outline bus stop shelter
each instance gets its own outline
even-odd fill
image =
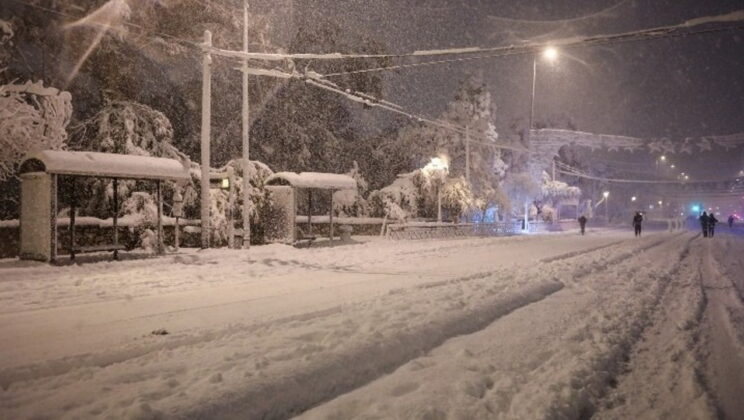
[[[315,240],[312,231],[312,223],[313,195],[327,190],[330,194],[330,207],[328,211],[329,223],[329,239],[333,241],[334,230],[333,211],[333,192],[341,190],[351,190],[357,188],[356,180],[348,175],[326,173],[304,172],[300,173],[286,172],[278,172],[268,177],[265,182],[266,189],[271,192],[273,204],[271,226],[266,233],[267,240],[272,241],[294,243],[304,240]],[[304,197],[306,201],[307,210],[306,221],[298,215],[299,203]],[[305,221],[306,230],[301,229],[300,224]]]
[[[69,242],[66,246],[72,261],[79,252],[113,251],[115,259],[124,246],[118,243],[117,218],[119,209],[118,196],[118,180],[147,180],[156,182],[157,226],[158,252],[163,253],[162,204],[162,181],[184,182],[190,180],[189,170],[180,161],[172,159],[96,152],[50,151],[41,151],[26,158],[20,165],[21,190],[20,245],[20,258],[56,262],[58,255],[57,213],[60,206],[59,185],[63,178],[70,182],[71,192],[70,197],[63,197],[70,206]],[[113,242],[107,245],[85,246],[78,245],[75,240],[75,210],[77,206],[75,190],[76,179],[91,178],[112,178],[113,194]]]

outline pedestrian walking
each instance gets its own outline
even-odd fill
[[[735,220],[735,219],[734,215],[730,215],[728,219],[728,223],[729,229],[731,229],[733,228],[733,224]]]
[[[718,222],[717,218],[715,218],[714,213],[709,214],[708,227],[708,236],[713,238],[715,230],[715,226]]]
[[[585,215],[582,215],[577,219],[580,226],[580,230],[582,236],[583,235],[585,234],[585,229],[587,221],[588,220]]]
[[[708,235],[708,229],[709,217],[705,211],[704,211],[700,217],[699,216],[699,220],[703,235],[703,237],[707,237]]]
[[[633,218],[633,222],[632,223],[634,227],[635,235],[637,237],[641,236],[642,231],[642,227],[643,217],[641,213],[642,212],[636,212]]]

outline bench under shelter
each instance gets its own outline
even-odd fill
[[[20,167],[21,191],[20,244],[20,258],[53,262],[57,260],[59,248],[57,226],[57,217],[61,198],[70,206],[69,219],[69,242],[66,247],[72,261],[77,253],[107,251],[114,253],[114,259],[118,259],[118,251],[126,249],[124,245],[118,243],[117,219],[119,210],[118,189],[118,180],[143,180],[156,182],[157,226],[158,253],[163,253],[162,202],[162,181],[185,182],[191,180],[188,168],[178,160],[165,158],[96,152],[70,151],[56,151],[48,150],[33,154],[22,161]],[[112,179],[113,197],[112,213],[113,221],[113,242],[105,245],[81,246],[76,243],[75,232],[75,210],[78,205],[75,190],[76,181],[82,178],[95,178]],[[64,181],[71,190],[64,197],[59,197],[59,184]]]
[[[272,195],[273,207],[271,213],[272,220],[267,222],[270,226],[266,232],[266,240],[296,244],[303,241],[313,242],[316,238],[312,230],[312,226],[314,202],[312,198],[325,198],[330,197],[330,205],[327,214],[329,225],[329,240],[333,242],[334,232],[333,203],[333,193],[342,190],[356,190],[357,186],[356,180],[350,176],[342,174],[307,172],[296,173],[290,172],[278,172],[268,177],[264,184],[266,188]],[[297,215],[302,199],[306,200],[303,206],[306,210],[307,215]],[[326,215],[315,215],[318,221],[325,219]],[[327,194],[327,197],[316,197],[321,194]]]

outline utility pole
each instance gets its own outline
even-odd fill
[[[251,190],[250,179],[249,138],[250,123],[249,116],[248,67],[247,57],[243,59],[242,90],[242,140],[243,162],[243,206],[242,210],[243,220],[243,248],[247,249],[250,248],[250,209],[251,205],[250,194]],[[248,53],[248,0],[244,0],[243,5],[244,12],[243,33],[243,48],[244,52]]]
[[[531,130],[533,129],[534,121],[534,104],[535,100],[536,82],[536,66],[537,58],[533,56],[533,68],[532,89],[531,94],[530,109],[529,130],[528,135],[531,135]]]
[[[465,176],[468,183],[469,185],[470,183],[470,142],[469,129],[469,125],[466,125],[465,130],[465,134],[466,138],[465,142],[466,156],[466,161]]]
[[[212,45],[212,35],[209,30],[205,30],[204,34],[203,55],[203,70],[201,140],[201,248],[209,248],[210,236],[210,164],[211,110],[211,57],[209,51]]]
[[[552,162],[552,181],[556,181],[556,164],[555,157]]]

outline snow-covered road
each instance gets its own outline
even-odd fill
[[[299,415],[310,418],[523,418],[597,416],[601,418],[673,417],[681,413],[700,418],[740,415],[744,368],[744,312],[741,297],[744,238],[726,235],[707,241],[691,233],[658,233],[635,240],[627,232],[595,231],[584,237],[568,234],[505,238],[394,242],[375,240],[353,246],[299,250],[281,246],[256,247],[248,251],[209,250],[153,259],[63,267],[0,265],[0,408],[11,417],[160,417],[283,418]],[[162,327],[169,335],[149,334]]]

